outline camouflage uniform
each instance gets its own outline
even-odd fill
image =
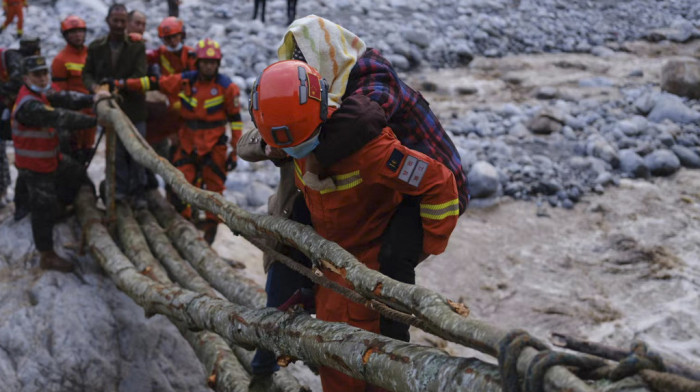
[[[52,231],[55,222],[61,215],[62,205],[71,204],[79,189],[84,184],[92,185],[83,166],[67,156],[63,156],[59,161],[57,170],[49,173],[43,173],[25,169],[19,169],[19,177],[23,180],[18,179],[15,198],[28,200],[31,213],[32,230],[37,250],[42,251],[48,251],[53,249]],[[48,107],[37,100],[29,100],[22,104],[15,113],[15,120],[23,125],[33,127],[50,127],[68,129],[83,129],[92,127],[96,125],[96,118],[75,111]],[[74,109],[89,107],[92,103],[92,96],[70,91],[62,91],[57,93],[47,93],[48,100],[53,105]]]

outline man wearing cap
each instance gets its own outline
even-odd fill
[[[24,57],[40,54],[40,41],[38,37],[32,36],[24,36],[19,43],[19,49],[0,49],[0,204],[10,184],[9,164],[5,152],[5,141],[11,140],[10,112],[18,92],[22,85],[22,61]],[[14,219],[19,220],[28,214],[28,209],[24,203],[28,197],[23,183],[23,179],[20,175],[15,182],[15,208]]]
[[[52,231],[55,222],[59,217],[63,205],[71,205],[80,187],[84,184],[92,185],[82,167],[70,158],[61,154],[59,150],[59,140],[55,127],[72,130],[89,128],[96,125],[96,118],[75,111],[53,108],[59,106],[71,109],[79,109],[91,106],[93,102],[93,96],[70,91],[56,92],[50,78],[48,65],[44,56],[31,56],[23,59],[23,85],[20,89],[12,113],[12,136],[14,143],[16,160],[15,164],[21,177],[23,177],[28,196],[28,205],[31,215],[32,232],[36,247],[40,254],[40,268],[68,272],[72,271],[74,267],[72,263],[58,256],[53,249]],[[100,93],[97,97],[105,95],[109,93]]]

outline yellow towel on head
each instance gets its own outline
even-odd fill
[[[292,59],[295,46],[295,41],[309,65],[317,69],[330,86],[329,93],[329,105],[338,107],[345,92],[349,75],[359,56],[365,53],[366,47],[365,43],[353,33],[326,19],[313,15],[309,15],[293,22],[288,28],[278,50],[278,60],[287,60]]]

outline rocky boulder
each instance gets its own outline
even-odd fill
[[[676,95],[693,98],[700,98],[700,61],[692,60],[669,60],[663,67],[661,73],[661,88],[666,91]]]

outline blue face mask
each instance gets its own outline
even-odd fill
[[[286,147],[282,149],[289,155],[295,158],[299,159],[303,158],[308,155],[320,144],[319,137],[320,132],[315,135],[308,140],[296,146],[292,147]]]
[[[177,46],[173,47],[166,45],[165,45],[167,50],[171,52],[176,52],[182,49],[183,48],[183,44],[181,41]]]
[[[40,87],[30,83],[27,83],[29,88],[33,91],[40,94],[43,93],[47,92],[51,87],[51,79],[49,76],[49,80],[48,82],[44,87]]]

